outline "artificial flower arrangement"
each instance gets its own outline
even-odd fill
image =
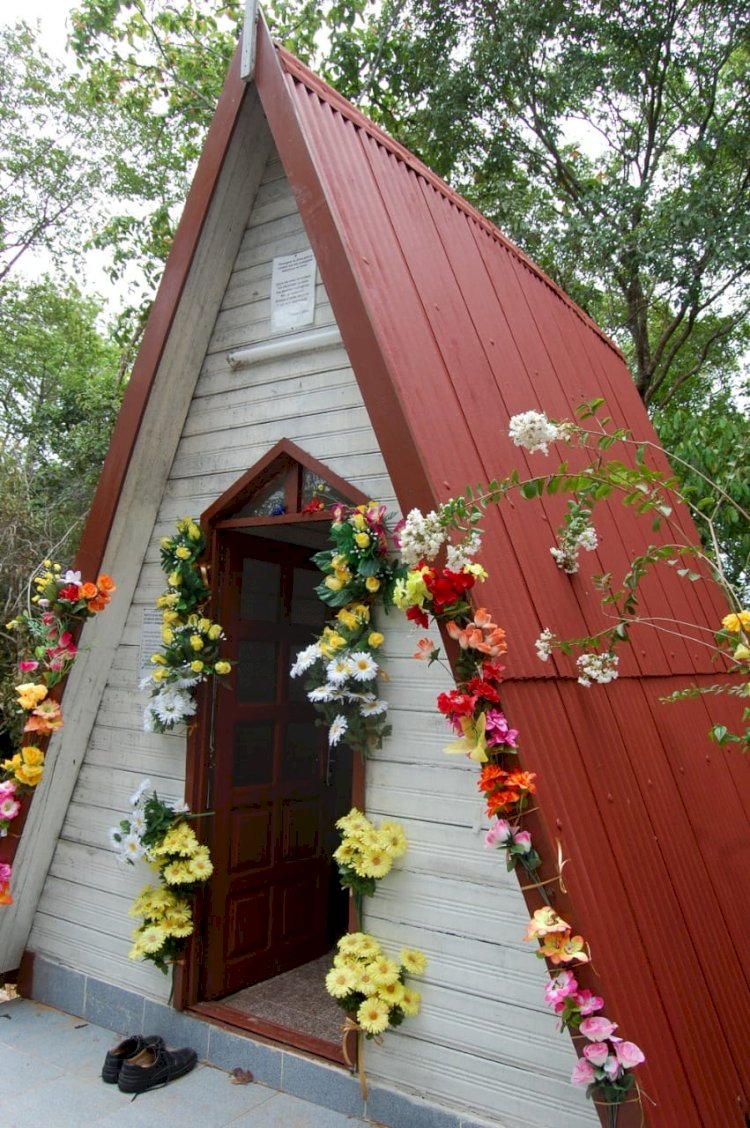
[[[507,649],[505,634],[484,607],[473,611],[468,596],[476,581],[486,579],[486,571],[470,561],[481,545],[481,534],[464,499],[458,499],[425,516],[413,509],[400,532],[401,545],[408,545],[409,572],[399,584],[394,599],[411,621],[426,628],[430,613],[458,645],[458,656],[454,664],[457,688],[439,695],[437,705],[458,738],[443,750],[448,754],[462,753],[482,766],[477,786],[484,795],[490,824],[485,845],[504,849],[508,871],[520,865],[532,879],[525,888],[535,888],[546,905],[535,912],[524,939],[539,941],[537,955],[556,968],[562,965],[583,965],[591,961],[586,943],[551,907],[544,882],[532,880],[543,863],[522,823],[536,789],[536,773],[520,768],[517,760],[519,732],[511,727],[501,708],[500,691],[504,668],[500,661]],[[574,977],[569,973],[575,987],[562,1023],[588,1040],[591,1046],[573,1070],[572,1083],[587,1085],[587,1095],[606,1104],[613,1124],[618,1104],[627,1099],[636,1084],[631,1069],[646,1059],[639,1047],[614,1037],[615,1024],[602,1017],[589,1020],[588,1016],[603,1008],[603,1001],[579,990]],[[441,655],[429,639],[421,639],[413,657],[435,662]],[[440,569],[433,561],[444,548],[449,565]],[[449,542],[458,533],[459,544]]]
[[[407,839],[402,827],[395,821],[385,820],[378,829],[358,808],[354,808],[336,822],[336,827],[341,833],[341,843],[333,855],[337,865],[341,887],[351,891],[358,921],[362,922],[362,897],[374,895],[378,881],[389,874],[394,861],[405,853],[407,846]]]
[[[18,642],[18,674],[23,680],[14,688],[23,722],[20,748],[0,764],[0,839],[9,836],[14,822],[22,813],[24,795],[31,795],[42,779],[46,752],[39,746],[64,725],[60,703],[49,694],[66,676],[79,653],[74,634],[77,625],[101,612],[109,605],[115,584],[107,574],[100,575],[95,582],[83,581],[80,572],[69,570],[64,572],[60,564],[46,560],[33,582],[34,593],[27,608],[6,626],[15,632]],[[10,884],[12,873],[10,864],[4,861],[0,867],[0,904],[11,904]]]
[[[199,563],[205,548],[205,537],[198,524],[191,518],[184,518],[178,522],[175,536],[162,538],[160,544],[161,566],[167,576],[167,590],[155,601],[162,614],[162,649],[151,656],[152,672],[141,682],[141,689],[150,689],[151,697],[144,711],[144,727],[146,731],[164,733],[195,714],[197,706],[194,697],[194,689],[209,676],[230,674],[231,664],[220,657],[220,643],[226,638],[221,625],[204,616],[201,611],[210,594]]]
[[[316,590],[322,601],[336,612],[318,639],[298,653],[290,672],[292,677],[306,676],[307,695],[328,727],[329,745],[334,746],[342,741],[365,755],[369,749],[378,748],[390,731],[387,721],[387,704],[375,691],[377,679],[385,676],[379,661],[379,652],[385,637],[372,625],[372,607],[377,603],[387,611],[393,603],[395,585],[404,570],[391,558],[385,527],[386,508],[372,503],[351,508],[338,503],[332,507],[331,538],[335,547],[315,554],[312,558],[325,576]]]
[[[151,960],[164,974],[182,953],[186,939],[193,933],[192,895],[212,874],[213,868],[208,847],[200,843],[191,825],[189,808],[183,803],[161,800],[155,791],[149,795],[150,780],[144,780],[130,799],[132,812],[108,833],[119,863],[133,865],[142,858],[158,873],[159,885],[148,884],[142,889],[129,910],[130,915],[142,921],[134,931],[129,958]]]
[[[357,932],[344,935],[338,942],[338,951],[333,961],[333,966],[326,977],[326,989],[346,1013],[353,1025],[349,1027],[363,1033],[369,1039],[401,1024],[405,1017],[417,1016],[420,1008],[420,993],[406,986],[405,975],[422,975],[428,963],[423,953],[412,949],[402,949],[398,962],[387,956],[378,941],[370,934]]]

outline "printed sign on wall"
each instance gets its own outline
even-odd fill
[[[271,291],[271,331],[286,331],[313,324],[315,308],[315,287],[316,265],[312,249],[302,252],[275,258],[273,264]]]

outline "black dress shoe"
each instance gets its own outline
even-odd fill
[[[162,1086],[188,1073],[196,1065],[197,1053],[193,1049],[187,1048],[170,1050],[162,1044],[145,1046],[135,1057],[130,1057],[123,1063],[118,1080],[118,1087],[122,1092],[137,1094]]]
[[[101,1075],[104,1082],[110,1084],[116,1083],[125,1060],[140,1053],[147,1046],[163,1045],[163,1039],[156,1035],[131,1035],[111,1050],[107,1052],[103,1066]]]

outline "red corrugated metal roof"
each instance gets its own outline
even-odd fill
[[[675,634],[637,634],[618,683],[586,693],[566,671],[539,665],[532,643],[542,625],[566,636],[586,635],[603,624],[591,573],[610,570],[622,576],[635,552],[669,539],[617,503],[596,515],[601,548],[583,572],[572,579],[557,571],[548,554],[565,502],[558,498],[543,503],[515,501],[488,515],[483,559],[492,573],[481,595],[509,632],[511,649],[504,705],[522,732],[524,766],[540,773],[537,837],[554,853],[558,839],[567,858],[568,897],[558,903],[592,943],[597,985],[625,1035],[647,1048],[642,1084],[658,1105],[644,1104],[648,1124],[671,1127],[744,1125],[750,1078],[744,1043],[750,1024],[747,899],[749,779],[747,762],[706,742],[709,720],[705,701],[670,708],[657,701],[693,675],[708,676],[712,665],[700,645]],[[258,88],[402,507],[427,507],[516,466],[540,474],[549,466],[539,455],[528,459],[506,437],[511,414],[541,407],[554,417],[568,416],[580,401],[603,395],[615,423],[656,444],[655,464],[668,467],[621,356],[599,329],[497,230],[417,161],[288,54],[264,42],[259,53]],[[691,585],[667,569],[643,585],[642,614],[715,627],[723,611],[720,594],[708,583]],[[621,1125],[639,1123],[639,1108],[623,1108]],[[697,537],[688,518],[677,516],[690,539]]]

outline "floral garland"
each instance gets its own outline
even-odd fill
[[[51,734],[64,726],[60,704],[50,696],[50,691],[67,676],[78,654],[74,633],[77,625],[106,609],[116,588],[110,576],[101,574],[95,582],[82,582],[81,572],[69,570],[64,573],[60,564],[45,560],[40,572],[33,580],[34,593],[27,609],[5,626],[17,634],[19,651],[18,672],[25,680],[15,687],[19,710],[25,717],[21,746],[13,755],[0,763],[0,838],[8,837],[13,821],[21,814],[23,796],[32,794],[43,776],[46,753],[39,743],[45,743]],[[10,889],[12,867],[7,861],[0,864],[0,904],[12,904]]]
[[[350,509],[339,503],[333,507],[333,520],[330,532],[335,547],[315,554],[312,559],[324,574],[324,580],[315,590],[322,601],[337,612],[318,639],[299,653],[289,672],[293,678],[306,673],[307,698],[316,706],[328,728],[329,745],[334,746],[342,741],[365,755],[369,749],[379,748],[390,731],[387,721],[387,703],[372,689],[377,678],[386,676],[378,660],[384,637],[371,623],[373,605],[380,604],[386,611],[392,606],[394,589],[403,570],[391,559],[385,526],[386,507],[371,503]]]
[[[186,804],[161,800],[155,791],[147,796],[151,780],[144,780],[129,800],[133,811],[108,833],[119,863],[134,866],[139,859],[147,861],[158,874],[159,886],[145,885],[135,900],[128,914],[142,920],[134,931],[129,958],[150,960],[164,973],[176,962],[194,928],[191,899],[193,894],[212,874],[213,868],[208,847],[199,842],[188,820],[192,817]]]
[[[332,532],[337,548],[314,558],[327,574],[317,593],[330,604],[352,611],[351,600],[362,596],[362,584],[369,572],[359,570],[357,531],[369,534],[360,546],[372,555],[371,576],[388,580],[372,586],[370,594],[401,609],[409,620],[426,630],[431,616],[459,646],[455,664],[456,688],[438,696],[437,705],[457,736],[444,752],[464,755],[482,765],[478,786],[485,796],[490,824],[485,843],[505,850],[508,871],[519,865],[528,874],[546,905],[534,913],[524,939],[539,941],[536,955],[552,964],[552,976],[544,995],[565,1029],[587,1041],[570,1080],[587,1088],[587,1096],[607,1106],[610,1123],[614,1124],[619,1106],[637,1086],[631,1070],[646,1059],[639,1047],[615,1036],[616,1024],[599,1014],[604,1000],[581,988],[568,965],[583,966],[591,960],[586,943],[551,907],[544,883],[533,880],[542,861],[521,821],[536,790],[536,773],[517,766],[518,731],[511,727],[501,707],[500,692],[504,669],[500,660],[507,650],[505,634],[486,608],[472,609],[470,593],[488,574],[474,559],[481,547],[482,534],[463,500],[458,498],[425,515],[415,508],[397,528],[393,539],[400,552],[401,563],[388,562],[383,508],[371,503],[346,516],[342,506],[335,515]],[[333,622],[321,638],[299,654],[291,675],[313,671],[308,697],[322,711],[332,745],[342,738],[362,702],[359,687],[349,681],[354,675],[352,648],[360,644],[365,623],[357,623],[358,635],[350,637]],[[337,991],[353,1013],[356,1000],[357,1027],[373,1036],[390,1025],[386,1002],[359,1013],[371,995],[355,988],[374,940],[359,932],[351,942],[345,935],[326,984],[334,998]],[[439,662],[441,653],[428,638],[419,639],[414,658]],[[358,730],[351,743],[363,751],[381,742],[388,730],[383,727],[363,739]],[[377,514],[376,549],[368,528]],[[442,568],[433,562],[444,551],[446,563]],[[390,967],[393,982],[404,980]],[[367,991],[377,984],[364,980]]]
[[[197,522],[190,517],[178,521],[176,535],[162,538],[160,545],[161,566],[167,576],[168,588],[156,601],[156,605],[162,612],[162,650],[151,655],[152,672],[141,681],[140,689],[150,689],[151,697],[144,711],[144,729],[149,732],[166,733],[195,713],[197,707],[194,697],[195,687],[213,675],[223,676],[231,672],[231,663],[220,658],[219,643],[226,638],[222,626],[200,613],[210,594],[199,560],[205,551],[205,537]]]

